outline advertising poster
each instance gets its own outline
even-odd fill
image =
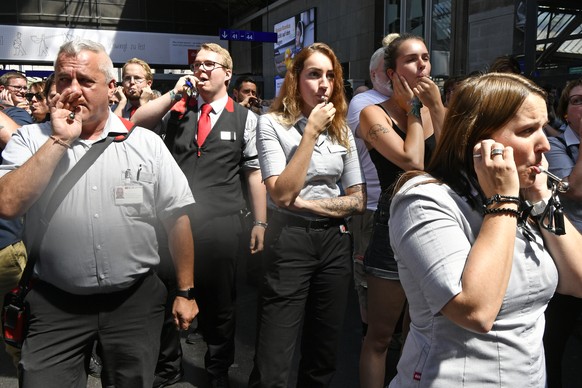
[[[277,41],[274,45],[274,60],[277,74],[283,77],[296,54],[304,47],[309,45],[315,42],[316,8],[312,8],[308,10],[287,19],[274,25],[274,31],[277,35]]]

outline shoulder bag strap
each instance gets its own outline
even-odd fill
[[[19,283],[19,287],[25,290],[29,287],[29,283],[32,276],[34,266],[39,254],[40,246],[48,227],[49,222],[57,209],[74,185],[110,144],[115,140],[115,135],[106,136],[104,140],[94,143],[88,151],[68,173],[59,184],[52,195],[41,219],[40,228],[37,233],[33,242],[27,262]],[[125,140],[131,131],[121,140]]]

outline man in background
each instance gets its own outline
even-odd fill
[[[232,90],[234,100],[243,106],[251,110],[256,114],[261,114],[261,101],[258,95],[258,91],[256,81],[252,77],[248,76],[239,76],[236,80]]]
[[[173,89],[159,98],[148,103],[137,111],[132,120],[141,125],[152,126],[164,119],[166,127],[164,140],[188,179],[196,200],[190,216],[196,251],[196,300],[201,308],[197,326],[207,345],[205,366],[212,387],[229,387],[228,370],[234,361],[235,311],[235,286],[237,263],[243,249],[256,253],[262,250],[266,224],[266,191],[261,179],[255,141],[257,121],[257,116],[237,103],[228,96],[227,89],[232,76],[233,62],[229,52],[217,44],[208,43],[202,45],[192,65],[193,75],[181,77]],[[249,242],[244,236],[244,223],[247,212],[242,180],[245,180],[254,219]]]
[[[373,88],[355,95],[350,102],[347,115],[347,123],[354,135],[360,161],[366,179],[368,196],[365,214],[352,216],[350,228],[354,237],[354,279],[359,298],[360,309],[362,324],[362,335],[365,336],[367,329],[367,303],[366,290],[367,286],[363,264],[363,258],[370,239],[373,225],[373,216],[378,204],[378,200],[381,192],[379,181],[375,166],[372,161],[364,141],[357,134],[360,113],[365,107],[382,102],[389,98],[392,93],[390,82],[384,70],[384,47],[375,51],[370,60],[369,73]]]
[[[116,94],[119,101],[117,106],[113,112],[126,119],[130,119],[138,108],[154,98],[151,88],[153,80],[153,75],[150,66],[143,60],[136,58],[132,58],[125,63],[122,69],[122,75],[121,88]]]

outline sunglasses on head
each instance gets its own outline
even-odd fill
[[[32,101],[33,97],[35,97],[37,101],[40,101],[44,99],[43,95],[40,93],[27,93],[26,92],[25,97],[28,101]]]

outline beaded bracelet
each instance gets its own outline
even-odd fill
[[[519,218],[520,214],[518,210],[510,208],[496,208],[490,209],[488,208],[483,211],[484,216],[485,215],[492,214],[507,214]]]
[[[486,207],[493,204],[494,203],[513,203],[519,205],[521,204],[521,200],[517,197],[513,196],[509,196],[497,194],[494,195],[488,199],[484,205]]]

